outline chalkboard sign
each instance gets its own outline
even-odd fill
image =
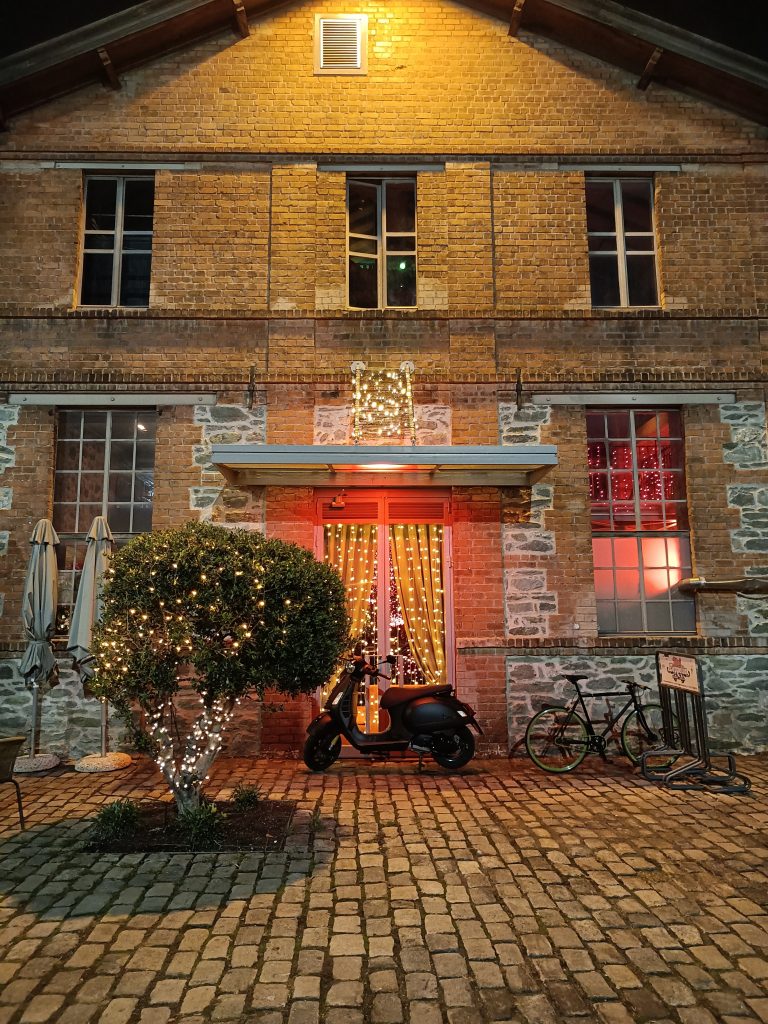
[[[692,657],[659,652],[657,656],[658,662],[658,679],[660,684],[665,686],[695,694],[702,694],[701,686],[696,658]]]

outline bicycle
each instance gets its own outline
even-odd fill
[[[525,746],[528,754],[537,766],[548,772],[561,773],[572,771],[582,762],[588,753],[597,753],[606,761],[606,746],[609,739],[614,739],[633,765],[639,765],[642,754],[663,745],[662,710],[659,704],[642,704],[640,693],[651,688],[640,683],[630,681],[625,688],[630,698],[615,716],[608,698],[622,696],[622,691],[603,692],[586,694],[589,698],[606,698],[608,709],[604,717],[606,725],[602,732],[596,732],[579,683],[588,676],[567,674],[563,677],[576,688],[576,696],[569,705],[548,705],[529,720],[525,734]],[[654,766],[662,769],[669,761]],[[584,718],[576,709],[580,703]],[[621,729],[617,736],[617,727],[622,720]]]

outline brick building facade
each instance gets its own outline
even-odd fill
[[[768,445],[764,404],[768,267],[766,129],[754,121],[661,86],[640,91],[632,74],[533,33],[512,36],[501,18],[441,0],[385,8],[367,0],[355,7],[368,49],[365,74],[315,74],[317,15],[332,20],[349,9],[330,2],[296,4],[253,19],[245,39],[222,31],[127,72],[118,91],[91,85],[18,116],[0,140],[0,504],[4,603],[0,625],[0,706],[5,730],[25,728],[30,700],[18,676],[20,598],[31,528],[54,510],[54,481],[68,438],[64,413],[117,414],[138,409],[153,417],[152,485],[144,495],[154,529],[198,518],[256,528],[315,549],[321,521],[313,485],[226,485],[210,455],[215,444],[349,445],[353,362],[388,371],[413,361],[418,446],[557,446],[557,466],[511,484],[451,486],[447,523],[451,531],[449,634],[458,692],[478,709],[489,751],[510,749],[537,701],[559,690],[558,671],[583,670],[599,681],[654,678],[653,655],[660,647],[700,654],[711,699],[711,729],[718,742],[752,750],[768,747],[768,606],[765,599],[707,590],[690,599],[657,582],[692,575],[718,580],[768,575]],[[349,301],[352,276],[372,274],[370,258],[351,256],[350,181],[377,190],[385,180],[413,184],[416,222],[396,236],[415,234],[415,301],[387,303],[387,287],[409,287],[410,258],[393,262],[370,309]],[[95,748],[99,710],[64,664],[59,685],[44,699],[42,733],[47,746],[74,756]],[[97,253],[122,247],[128,292],[148,266],[129,246],[132,180],[152,181],[149,300],[124,303],[114,276],[109,301],[83,302],[105,279]],[[229,740],[237,752],[299,745],[312,703],[275,701],[250,709]],[[384,473],[379,490],[401,493],[403,475]],[[92,203],[106,181],[112,220]],[[388,237],[380,222],[372,231],[380,260]],[[59,520],[73,545],[83,524]]]

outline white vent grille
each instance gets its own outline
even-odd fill
[[[321,74],[364,74],[366,70],[367,30],[367,16],[354,15],[331,18],[317,17],[316,28],[315,71]]]

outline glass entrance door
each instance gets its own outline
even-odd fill
[[[345,583],[354,645],[373,663],[393,653],[397,659],[391,683],[417,685],[447,682],[452,673],[452,647],[448,640],[450,633],[450,538],[449,499],[447,495],[355,492],[320,498],[319,507],[322,534],[318,539],[323,558],[337,569]],[[358,726],[365,732],[376,732],[387,726],[379,712],[379,696],[388,683],[382,679],[370,683],[359,695]]]

